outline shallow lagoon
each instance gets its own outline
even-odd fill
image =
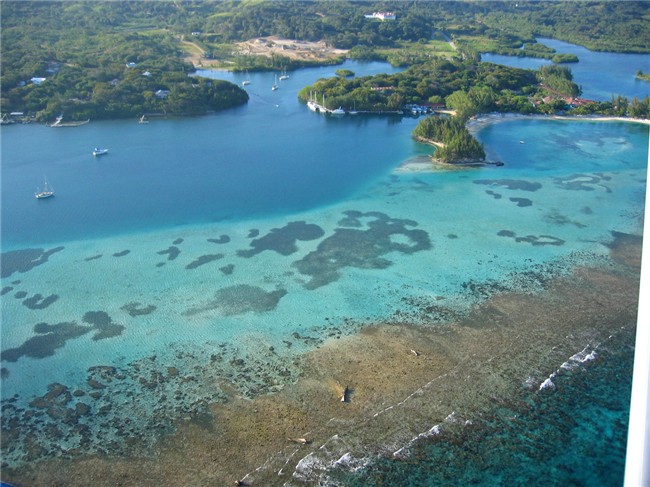
[[[472,307],[501,292],[540,292],[549,279],[569,274],[576,265],[608,266],[609,246],[620,233],[640,233],[646,173],[648,126],[616,122],[517,120],[487,125],[477,136],[505,166],[447,172],[404,173],[398,167],[430,150],[409,139],[415,119],[351,118],[332,120],[311,113],[295,101],[295,90],[277,108],[264,95],[239,112],[191,120],[156,121],[142,128],[135,121],[91,124],[65,133],[43,127],[16,127],[25,138],[10,139],[2,152],[13,156],[3,167],[3,219],[2,348],[4,417],[17,421],[3,448],[3,460],[10,465],[84,451],[138,455],[141,447],[128,440],[145,432],[149,445],[171,431],[178,418],[200,418],[211,411],[208,404],[275,393],[297,380],[303,371],[295,359],[320,346],[353,334],[368,324],[403,320],[427,328],[464,316]],[[58,179],[56,199],[37,203],[21,185],[46,168],[50,180]],[[128,157],[112,153],[96,161],[83,148],[101,134],[129,146]],[[277,152],[268,150],[284,130],[277,131],[277,110],[285,110],[283,120],[302,134]],[[235,120],[245,121],[252,116],[263,134],[245,132],[233,143]],[[62,154],[74,146],[78,155],[44,163],[45,152]],[[181,132],[193,141],[178,149],[168,141]],[[49,140],[47,151],[35,142],[41,136]]]

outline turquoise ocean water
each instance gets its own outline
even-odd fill
[[[275,391],[297,378],[292,359],[331,337],[355,333],[361,326],[409,312],[409,303],[443,296],[448,307],[461,312],[491,295],[486,289],[535,291],[535,285],[516,278],[527,271],[552,268],[556,274],[607,255],[613,232],[640,233],[648,154],[648,126],[631,123],[514,119],[486,126],[477,134],[490,154],[506,165],[454,172],[410,172],[402,166],[432,151],[409,138],[418,119],[392,116],[324,117],[310,112],[296,100],[297,90],[320,77],[332,76],[335,68],[313,68],[294,73],[273,93],[271,74],[253,74],[247,107],[193,119],[155,119],[143,126],[135,120],[91,123],[74,129],[16,125],[2,128],[2,390],[4,465],[15,466],[80,448],[87,452],[128,453],[123,438],[145,434],[153,443],[178,418],[203,412],[209,403],[226,397],[214,383],[227,378],[248,398]],[[382,63],[346,63],[358,75],[392,70]],[[55,198],[37,202],[32,191],[46,177],[56,192]],[[423,444],[421,456],[436,459],[442,447]],[[399,475],[426,475],[426,460]],[[97,159],[90,154],[94,146],[109,147],[109,154]],[[244,76],[205,72],[200,74],[240,81]],[[559,397],[555,408],[576,408]],[[236,366],[241,359],[251,366],[245,374]],[[601,371],[621,364],[604,361]],[[583,387],[568,380],[568,390]],[[499,427],[487,424],[488,435]],[[531,429],[539,418],[531,415]],[[607,407],[589,402],[597,410]]]

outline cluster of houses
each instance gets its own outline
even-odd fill
[[[557,99],[562,99],[566,104],[569,108],[575,108],[586,105],[592,103],[598,103],[593,100],[586,99],[577,97],[563,96],[559,97],[547,96],[542,99],[543,103],[547,104],[551,103]]]

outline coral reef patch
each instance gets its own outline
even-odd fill
[[[266,250],[271,250],[286,256],[291,254],[297,252],[298,248],[296,244],[298,240],[305,241],[314,240],[320,238],[324,235],[323,229],[317,225],[313,224],[309,224],[303,221],[291,222],[281,228],[274,228],[269,233],[258,239],[253,240],[250,244],[253,249],[241,250],[236,253],[241,257],[249,258]]]
[[[409,254],[430,249],[432,245],[428,234],[425,230],[408,228],[419,225],[414,220],[394,219],[381,212],[370,212],[346,211],[344,223],[352,228],[336,228],[334,233],[320,242],[317,248],[293,264],[301,273],[312,278],[304,286],[308,289],[314,289],[338,280],[340,276],[340,270],[346,267],[353,267],[363,269],[385,269],[393,263],[383,256],[389,253],[398,252]]]
[[[57,252],[64,250],[64,246],[59,246],[46,251],[41,248],[15,250],[1,253],[2,263],[0,271],[0,276],[3,278],[11,276],[14,272],[26,273],[35,267],[43,264],[47,262],[50,256]]]

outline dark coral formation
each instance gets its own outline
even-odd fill
[[[286,289],[279,289],[268,292],[261,288],[256,286],[246,285],[236,285],[220,289],[216,292],[214,298],[199,306],[191,308],[184,312],[185,315],[193,315],[208,311],[217,311],[226,316],[244,314],[248,312],[260,313],[274,310],[281,298],[287,294]]]
[[[80,325],[74,322],[64,322],[51,325],[43,322],[34,326],[34,331],[37,335],[28,339],[20,347],[3,350],[0,354],[0,359],[4,361],[15,362],[23,356],[35,358],[42,358],[53,355],[57,349],[62,348],[68,340],[77,338],[89,332],[92,328]]]
[[[186,266],[185,268],[190,270],[206,264],[213,261],[218,260],[224,257],[224,254],[209,254],[203,255],[199,257]]]
[[[53,303],[58,300],[59,296],[54,294],[44,297],[40,294],[36,294],[31,297],[24,300],[23,305],[30,309],[34,310],[41,309],[45,309]]]
[[[229,264],[227,265],[219,268],[219,270],[225,275],[231,275],[233,272],[235,267],[233,264]]]
[[[534,246],[544,246],[548,245],[559,246],[563,245],[565,242],[564,240],[557,237],[552,236],[548,235],[529,235],[521,237],[521,236],[518,237],[515,232],[508,230],[502,230],[497,233],[498,236],[513,238],[516,242],[521,243],[529,243]]]
[[[340,277],[339,271],[343,268],[348,267],[367,269],[385,269],[393,263],[383,256],[393,251],[409,254],[432,248],[428,233],[424,230],[408,228],[417,226],[417,222],[411,220],[391,218],[384,213],[376,212],[363,213],[356,211],[346,211],[345,224],[356,228],[337,228],[333,234],[322,241],[315,250],[293,264],[301,273],[311,277],[310,281],[304,285],[308,289],[315,289],[335,281]]]
[[[122,310],[126,311],[129,315],[133,317],[151,314],[156,308],[156,306],[152,305],[145,306],[138,302],[130,302],[121,307]]]
[[[281,228],[274,228],[269,233],[258,239],[251,241],[250,246],[254,248],[247,250],[241,250],[236,253],[240,256],[248,258],[253,256],[266,250],[272,250],[282,255],[286,256],[298,251],[296,243],[298,240],[305,241],[314,240],[320,238],[324,235],[323,229],[317,225],[313,224],[309,224],[303,221],[291,222]]]
[[[542,188],[542,184],[538,182],[532,182],[524,180],[512,179],[481,179],[472,181],[476,184],[492,186],[499,186],[504,187],[510,190],[519,190],[533,192]]]
[[[212,243],[219,244],[225,244],[230,242],[231,240],[229,236],[224,234],[219,237],[220,238],[215,238],[207,239],[207,241]]]
[[[179,248],[175,246],[171,246],[167,249],[163,250],[157,252],[158,255],[166,255],[168,256],[168,260],[171,261],[176,259],[180,253],[180,249],[177,249]]]
[[[559,188],[568,190],[587,191],[593,191],[598,188],[604,189],[607,193],[611,193],[613,191],[602,182],[604,181],[608,181],[611,177],[600,174],[583,174],[579,173],[561,177],[554,178],[555,185]]]
[[[91,453],[142,454],[159,438],[171,432],[173,423],[180,418],[187,418],[195,424],[211,428],[213,423],[209,407],[210,403],[225,401],[227,397],[217,384],[228,383],[237,395],[250,398],[278,390],[284,384],[297,380],[297,370],[280,355],[267,347],[250,354],[241,354],[238,347],[221,344],[217,347],[191,348],[177,348],[172,351],[172,358],[149,357],[121,366],[100,365],[87,368],[86,380],[74,385],[59,383],[50,383],[43,395],[28,398],[20,405],[16,396],[2,399],[2,427],[3,465],[30,462],[53,456],[68,458]]]
[[[91,324],[97,332],[92,338],[94,340],[99,340],[119,336],[125,328],[124,326],[113,322],[112,318],[104,311],[90,311],[85,313],[82,319],[85,323]]]
[[[11,276],[15,272],[25,273],[37,266],[46,263],[51,255],[64,249],[64,247],[60,246],[46,251],[42,248],[32,249],[24,249],[5,252],[1,254],[2,265],[0,271],[0,276],[3,278]]]
[[[509,200],[517,204],[518,207],[525,207],[532,206],[533,203],[532,200],[525,198],[511,197],[513,198],[509,198]]]

